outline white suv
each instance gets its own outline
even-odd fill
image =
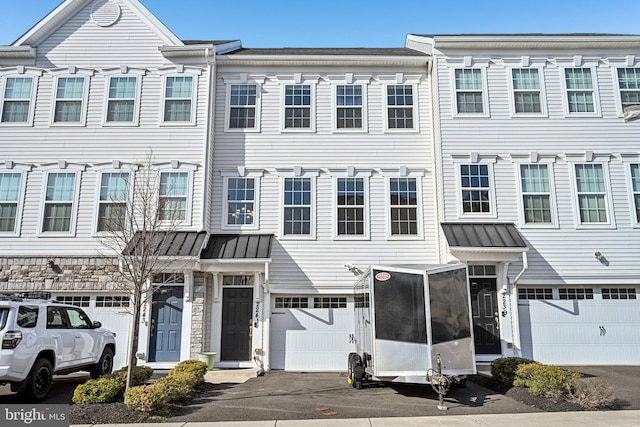
[[[110,373],[112,369],[115,350],[115,337],[113,333],[101,327],[100,322],[92,322],[86,314],[78,307],[53,301],[48,293],[28,293],[24,294],[0,294],[0,385],[10,383],[12,391],[21,393],[33,400],[39,401],[45,398],[51,388],[54,374],[64,374],[85,370],[90,372],[93,378]]]

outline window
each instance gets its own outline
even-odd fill
[[[20,199],[22,188],[22,174],[18,173],[0,172],[0,233],[7,232],[16,232],[16,226]]]
[[[255,178],[227,178],[227,216],[226,225],[253,225],[255,216]]]
[[[92,323],[89,318],[84,312],[79,309],[69,308],[65,308],[68,317],[70,328],[75,329],[92,329]]]
[[[602,300],[629,300],[633,299],[633,300],[637,299],[637,296],[635,288],[602,288]]]
[[[254,84],[244,85],[235,84],[230,86],[230,102],[229,125],[229,129],[252,129],[256,128],[257,85]]]
[[[552,288],[518,288],[518,296],[519,300],[549,300],[553,299],[553,295]]]
[[[462,200],[462,209],[463,213],[491,213],[490,187],[489,170],[488,165],[474,165],[460,165],[461,190]]]
[[[567,93],[568,113],[592,113],[596,112],[594,97],[594,88],[591,69],[587,68],[568,68],[564,70],[565,72],[565,85]]]
[[[16,322],[17,325],[22,328],[35,328],[37,324],[39,310],[38,307],[19,306],[18,311]]]
[[[254,286],[255,276],[253,275],[224,275],[223,277],[222,284],[226,286]]]
[[[137,121],[135,116],[136,112],[137,84],[138,79],[134,76],[119,76],[115,77],[111,77],[109,81],[109,87],[107,105],[106,121],[110,122],[135,123]]]
[[[72,228],[73,206],[74,206],[76,189],[76,172],[57,172],[48,174],[45,193],[44,210],[42,228],[42,232],[70,232]]]
[[[161,172],[160,183],[159,217],[161,221],[184,222],[187,218],[187,207],[189,184],[189,172]]]
[[[162,273],[158,273],[153,275],[153,283],[160,284],[181,284],[185,283],[185,277],[183,273],[167,272]]]
[[[97,232],[108,231],[114,232],[123,230],[125,226],[125,221],[127,214],[127,204],[129,180],[129,174],[125,172],[104,172],[101,177],[101,181],[98,206],[98,217]]]
[[[390,178],[389,185],[390,208],[391,222],[391,236],[418,235],[419,231],[418,216],[418,191],[416,178]]]
[[[585,224],[604,223],[608,223],[605,182],[602,164],[576,164],[575,166],[577,197],[580,223]]]
[[[163,115],[164,122],[186,122],[190,123],[194,121],[192,108],[193,106],[193,97],[194,89],[192,76],[166,76],[165,88],[164,113]]]
[[[594,299],[593,295],[594,295],[592,288],[588,288],[584,289],[580,288],[559,288],[559,299],[562,300],[586,300],[584,299],[592,300]]]
[[[104,308],[130,307],[130,297],[126,296],[97,296],[96,299],[96,307],[99,308],[106,307]]]
[[[308,298],[304,297],[275,297],[275,308],[308,308]]]
[[[363,129],[363,87],[360,85],[338,85],[336,88],[336,127],[339,129]]]
[[[483,97],[483,78],[481,69],[455,69],[455,97],[458,114],[484,114]]]
[[[66,296],[59,296],[55,298],[59,302],[67,304],[75,305],[79,307],[89,307],[90,303],[90,296],[76,296],[68,295]]]
[[[285,108],[284,129],[311,129],[311,85],[285,85],[285,100],[284,104]]]
[[[388,121],[387,123],[388,129],[414,129],[414,108],[413,87],[410,85],[389,85],[387,88],[387,105]]]
[[[494,265],[469,265],[468,267],[469,277],[473,276],[477,277],[482,276],[496,276],[496,270]]]
[[[617,68],[618,85],[620,92],[620,98],[622,109],[632,105],[640,105],[640,68]]]
[[[538,69],[525,68],[527,69],[512,69],[512,78],[514,102],[514,110],[516,114],[529,113],[542,113],[541,87]]]
[[[68,319],[64,308],[57,306],[47,306],[47,329],[69,329]]]
[[[336,309],[343,308],[347,308],[347,297],[314,297],[314,303],[313,308],[331,308]]]
[[[1,123],[29,123],[31,118],[32,104],[31,100],[33,95],[34,79],[31,77],[7,77],[5,81],[5,85],[3,97]]]
[[[364,236],[366,231],[365,226],[365,184],[363,178],[337,178],[337,236]]]
[[[82,123],[84,116],[83,112],[84,110],[83,106],[85,94],[85,77],[59,77],[57,80],[57,86],[55,98],[54,116],[53,121],[56,123]]]
[[[284,224],[283,231],[284,235],[304,235],[311,236],[312,232],[312,182],[311,178],[284,178]]]
[[[520,165],[522,196],[524,216],[524,222],[527,224],[548,224],[552,223],[550,186],[547,165],[543,164],[525,164]]]
[[[640,164],[631,164],[630,169],[632,185],[632,189],[635,208],[636,223],[640,223]]]

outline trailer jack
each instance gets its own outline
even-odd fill
[[[433,389],[439,396],[439,403],[437,407],[438,409],[443,411],[448,409],[444,403],[444,396],[448,391],[450,387],[452,382],[452,378],[450,376],[442,374],[442,363],[439,353],[437,356],[437,371],[428,373],[428,380],[431,385]]]

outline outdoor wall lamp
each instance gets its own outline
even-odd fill
[[[603,256],[602,255],[600,251],[596,251],[594,254],[595,259],[599,261],[601,261]]]

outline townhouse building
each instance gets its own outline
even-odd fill
[[[406,46],[433,55],[435,150],[439,220],[441,224],[440,263],[456,260],[468,263],[473,304],[477,360],[490,360],[501,355],[519,355],[547,363],[562,364],[638,364],[640,360],[640,274],[638,259],[640,252],[640,183],[640,121],[636,121],[640,102],[640,36],[630,35],[572,34],[558,35],[413,35],[407,37]]]

